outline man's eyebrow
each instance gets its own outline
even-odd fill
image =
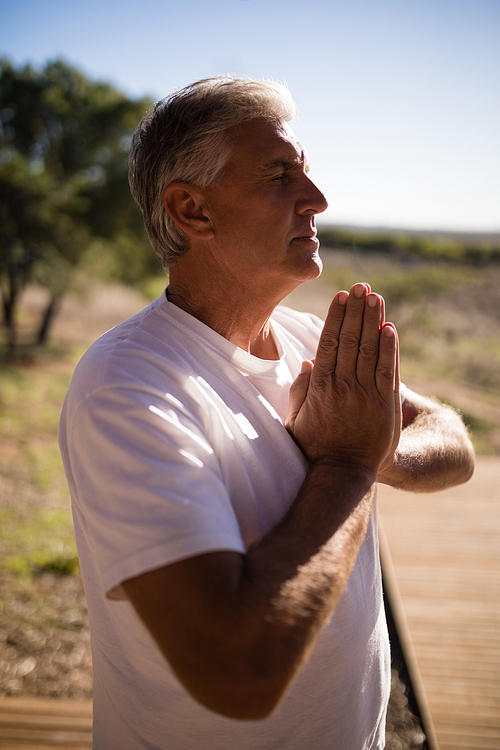
[[[309,171],[309,163],[305,152],[302,152],[300,156],[298,155],[295,159],[291,160],[287,158],[283,158],[279,157],[270,161],[262,165],[263,170],[267,171],[277,167],[280,167],[286,170],[304,166],[305,170]]]

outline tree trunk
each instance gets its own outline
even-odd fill
[[[48,339],[48,334],[52,324],[60,308],[62,300],[62,295],[58,294],[53,294],[43,314],[41,323],[36,340],[37,345],[44,345]]]
[[[17,334],[15,320],[15,314],[19,293],[22,289],[22,285],[16,272],[16,267],[9,266],[7,270],[6,279],[6,283],[0,283],[1,290],[3,314],[3,322],[7,330],[7,335],[8,357],[11,360],[15,358],[17,346]]]

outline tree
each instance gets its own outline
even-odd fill
[[[85,258],[93,237],[103,237],[105,250],[113,255],[114,244],[126,234],[137,249],[138,264],[143,270],[152,267],[154,256],[147,242],[140,217],[127,188],[127,148],[133,129],[150,104],[146,99],[132,100],[108,84],[89,80],[76,69],[59,60],[49,63],[39,71],[28,65],[16,70],[6,59],[0,63],[0,219],[0,286],[2,297],[4,322],[8,329],[11,351],[15,346],[15,310],[21,290],[28,281],[35,280],[49,290],[50,297],[38,334],[38,343],[43,343],[62,297],[69,287],[75,272]],[[123,271],[114,258],[115,276]]]
[[[43,244],[50,232],[49,227],[50,222],[45,197],[48,191],[46,175],[32,175],[28,161],[19,155],[0,167],[0,288],[2,300],[3,318],[8,331],[9,351],[14,352],[16,340],[15,311],[21,291],[29,279],[35,262],[42,250]]]

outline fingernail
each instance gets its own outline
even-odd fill
[[[341,305],[345,305],[347,304],[348,296],[349,296],[347,292],[340,292],[338,295],[337,299],[339,304]]]
[[[367,302],[368,306],[373,308],[377,305],[378,299],[378,295],[374,294],[370,294],[367,298]]]
[[[394,337],[395,336],[395,332],[394,328],[390,325],[385,325],[382,331],[383,334],[390,337]]]
[[[354,293],[356,297],[360,298],[364,295],[366,291],[366,287],[362,284],[360,284],[354,286]]]

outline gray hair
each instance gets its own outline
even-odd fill
[[[203,187],[211,183],[221,183],[223,171],[234,147],[226,131],[239,124],[258,118],[285,123],[294,117],[296,107],[286,86],[274,82],[222,76],[199,81],[178,91],[158,102],[139,124],[132,139],[129,162],[129,181],[132,193],[142,212],[148,236],[165,269],[188,250],[187,238],[167,213],[163,204],[163,193],[166,186],[177,181]]]

